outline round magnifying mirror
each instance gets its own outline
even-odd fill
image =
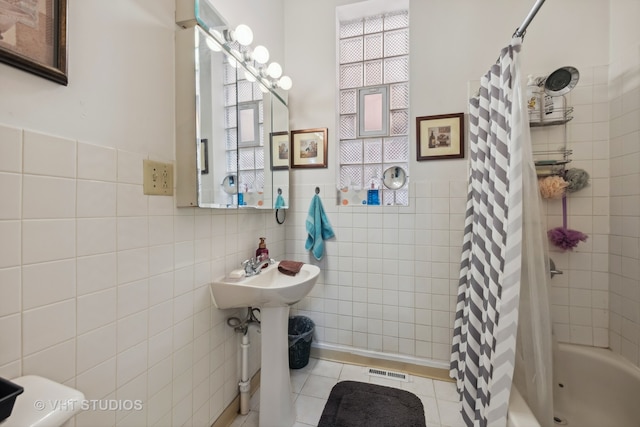
[[[237,189],[237,176],[233,174],[230,174],[225,177],[222,183],[223,188],[224,192],[231,195],[236,194],[237,194],[238,190]]]
[[[385,170],[383,174],[383,182],[385,186],[389,189],[393,190],[397,190],[401,188],[405,185],[407,177],[405,171],[402,167],[394,166]]]
[[[286,210],[284,209],[275,209],[275,217],[278,224],[282,224],[285,222],[286,216]]]

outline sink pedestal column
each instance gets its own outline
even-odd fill
[[[288,330],[289,306],[283,307],[261,307],[261,377],[259,419],[259,427],[292,427],[296,418],[291,389],[288,355]]]

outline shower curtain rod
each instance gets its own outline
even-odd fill
[[[528,26],[535,16],[541,7],[545,0],[537,0],[536,2],[520,26],[516,30],[513,36],[518,37],[523,37],[525,33]]]

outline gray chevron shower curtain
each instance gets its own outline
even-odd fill
[[[515,37],[509,46],[502,50],[498,61],[481,80],[480,95],[470,100],[469,113],[469,173],[467,205],[450,369],[450,376],[456,380],[461,397],[462,416],[467,426],[505,426],[515,360],[522,254],[523,191],[522,178],[522,134],[529,131],[527,123],[522,120],[520,106],[513,97],[520,84],[518,57],[522,41]]]

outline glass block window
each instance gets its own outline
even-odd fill
[[[383,171],[396,165],[404,168],[408,176],[410,148],[409,143],[409,10],[398,10],[389,13],[372,15],[340,22],[337,32],[339,51],[337,56],[338,64],[338,86],[339,112],[338,124],[339,154],[339,184],[343,194],[348,195],[349,200],[342,200],[341,204],[368,204],[366,194],[373,184],[379,191],[380,205],[400,205],[407,206],[409,202],[408,183],[398,190],[390,190],[382,184]],[[387,95],[379,97],[385,102],[377,111],[382,111],[382,131],[369,133],[362,123],[373,123],[365,112],[365,105],[375,105],[377,109],[379,104],[367,104],[360,95],[362,88],[373,91],[380,90]],[[361,201],[352,202],[358,198],[354,194],[364,195]]]
[[[239,189],[251,189],[263,191],[264,183],[264,151],[263,128],[263,94],[257,83],[247,80],[242,70],[235,67],[225,59],[224,82],[225,80],[224,93],[225,108],[226,162],[227,174],[236,174],[238,178]],[[250,144],[243,143],[239,144],[238,137],[238,112],[241,104],[257,102],[258,110],[258,129],[255,130],[260,139]]]

